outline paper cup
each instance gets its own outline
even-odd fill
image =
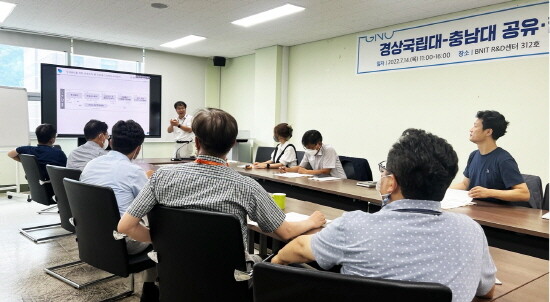
[[[275,202],[280,209],[284,210],[286,205],[286,194],[284,193],[275,193],[271,195],[273,196],[272,197]]]

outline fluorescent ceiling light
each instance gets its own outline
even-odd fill
[[[188,35],[188,36],[169,42],[159,45],[162,47],[172,48],[176,48],[189,44],[200,41],[205,39],[207,38],[199,36],[193,35]]]
[[[285,5],[263,12],[247,17],[231,22],[232,24],[239,25],[245,27],[249,27],[261,23],[279,18],[285,16],[298,12],[303,11],[305,8],[289,4],[285,4]]]
[[[0,23],[4,22],[7,17],[11,14],[16,5],[11,3],[0,1]]]

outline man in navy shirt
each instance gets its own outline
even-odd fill
[[[489,201],[522,202],[529,201],[530,195],[528,188],[520,172],[517,164],[513,157],[506,151],[496,145],[496,140],[506,133],[506,129],[509,123],[502,114],[496,111],[478,111],[473,127],[470,130],[470,141],[478,145],[478,150],[471,153],[468,160],[467,166],[463,174],[465,176],[462,182],[455,184],[450,188],[464,190],[469,190],[469,196],[473,198]]]
[[[8,152],[8,156],[17,161],[20,161],[19,154],[25,154],[34,155],[37,159],[42,179],[49,179],[46,169],[46,165],[48,164],[66,167],[67,159],[65,153],[61,150],[53,147],[57,134],[56,129],[53,125],[47,124],[42,124],[37,127],[35,131],[38,142],[38,146],[22,146]]]

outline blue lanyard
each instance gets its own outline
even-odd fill
[[[434,215],[438,216],[442,214],[440,211],[436,211],[427,209],[396,209],[392,211],[396,211],[399,212],[416,213],[423,214]]]

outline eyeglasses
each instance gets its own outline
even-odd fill
[[[387,162],[385,161],[383,161],[378,164],[379,170],[379,171],[382,175],[385,172],[387,172],[387,175],[391,175],[393,173],[387,169],[386,166]]]

